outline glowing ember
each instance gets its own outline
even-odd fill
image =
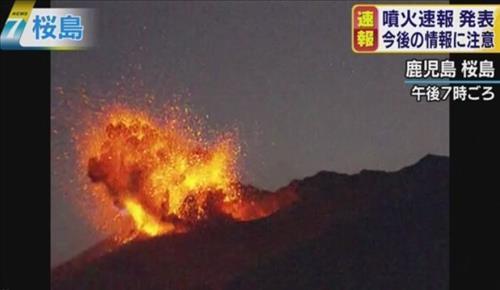
[[[207,217],[211,206],[234,202],[239,198],[238,175],[236,169],[236,163],[239,151],[232,134],[220,135],[215,142],[210,143],[202,139],[201,131],[192,128],[181,114],[173,114],[165,122],[160,122],[141,112],[122,107],[115,107],[106,112],[103,119],[85,133],[84,145],[80,149],[83,161],[87,166],[88,175],[94,184],[93,193],[97,203],[109,203],[110,199],[120,216],[114,218],[114,224],[125,224],[123,214],[132,219],[134,228],[141,233],[152,236],[175,231],[182,231],[185,226]],[[102,215],[103,224],[109,220],[109,216]],[[173,108],[172,112],[182,112],[177,108]]]

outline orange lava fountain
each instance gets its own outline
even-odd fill
[[[190,225],[209,216],[214,209],[221,211],[240,197],[236,162],[241,148],[235,143],[235,134],[222,134],[213,142],[209,142],[203,138],[201,130],[193,128],[189,123],[188,117],[177,107],[172,107],[170,112],[177,112],[163,121],[153,118],[144,112],[117,105],[104,112],[102,120],[95,121],[83,135],[79,142],[79,152],[81,156],[81,163],[92,183],[91,193],[96,207],[102,210],[98,217],[93,216],[99,226],[112,223],[115,229],[117,225],[122,233],[132,229],[149,237],[177,231],[183,231]]]

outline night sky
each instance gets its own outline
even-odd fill
[[[136,3],[129,1],[120,3],[76,2],[67,3],[57,2],[54,7],[95,7],[98,14],[98,46],[87,51],[52,52],[52,164],[51,229],[52,265],[56,265],[82,251],[104,237],[95,232],[75,208],[71,198],[86,193],[77,181],[76,158],[72,134],[81,127],[82,115],[117,100],[134,106],[143,104],[146,96],[155,96],[151,110],[155,111],[159,106],[176,98],[187,104],[199,115],[209,115],[206,126],[215,129],[238,128],[245,156],[240,162],[244,181],[266,189],[275,189],[285,185],[293,179],[312,175],[321,170],[330,170],[345,173],[356,173],[363,169],[395,170],[415,162],[427,153],[449,155],[448,103],[418,103],[409,94],[410,87],[404,84],[404,60],[417,56],[385,55],[356,55],[351,51],[350,32],[352,3],[341,2],[313,3],[291,2],[173,2],[157,1]]]

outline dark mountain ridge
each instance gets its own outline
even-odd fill
[[[353,175],[322,171],[313,176],[294,181],[276,192],[294,190],[300,196],[298,201],[268,217],[250,222],[225,221],[215,225],[197,228],[185,234],[164,236],[151,239],[134,241],[111,251],[112,246],[105,243],[52,270],[51,289],[283,289],[447,289],[449,270],[449,158],[429,154],[415,164],[394,172],[365,170]]]

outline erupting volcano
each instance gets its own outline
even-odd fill
[[[445,157],[427,155],[415,164],[394,172],[365,170],[353,175],[322,171],[313,176],[294,181],[275,192],[263,192],[253,189],[254,202],[247,200],[250,187],[241,186],[235,203],[230,208],[238,209],[237,213],[261,219],[241,222],[230,220],[205,226],[196,226],[181,234],[157,236],[145,239],[134,239],[117,247],[116,239],[106,239],[53,270],[51,280],[51,290],[124,289],[211,289],[231,290],[260,289],[408,289],[412,290],[431,289],[448,289],[449,233],[449,160]],[[149,227],[163,228],[170,224],[173,231],[179,229],[174,222],[162,221],[154,211],[154,207],[135,197],[132,205],[123,204],[123,211],[144,211],[143,218],[132,215],[140,231],[147,233]],[[169,213],[185,224],[186,217],[181,212],[169,207]],[[117,198],[121,202],[138,194],[138,189],[132,192],[119,193]],[[284,209],[283,202],[289,200],[287,192],[293,192],[299,199]],[[276,205],[281,206],[277,212],[270,214]],[[209,212],[200,214],[211,220]],[[206,148],[218,148],[217,142]],[[199,190],[211,197],[210,191]],[[203,203],[204,197],[194,201]],[[232,204],[223,200],[220,204]],[[206,224],[198,220],[196,225]],[[96,184],[106,184],[106,180]],[[108,199],[114,195],[109,193]]]
[[[239,171],[241,150],[236,132],[209,134],[191,112],[176,106],[169,107],[162,119],[140,110],[114,105],[92,120],[77,140],[77,148],[80,153],[80,174],[88,186],[81,197],[90,197],[87,217],[108,237],[70,260],[54,268],[51,273],[51,290],[126,289],[298,289],[448,289],[449,233],[449,161],[447,157],[427,155],[415,164],[393,172],[366,170],[351,175],[327,171],[321,171],[312,176],[294,180],[274,192],[260,190],[250,185],[242,185]]]
[[[264,216],[276,210],[279,204],[255,211],[247,209],[253,205],[247,204],[243,205],[242,187],[239,182],[237,163],[240,149],[234,132],[219,134],[212,143],[207,141],[202,131],[202,127],[188,111],[175,107],[169,108],[167,118],[163,121],[156,119],[144,112],[121,106],[116,106],[105,111],[102,118],[89,127],[80,147],[83,168],[92,182],[91,193],[94,205],[101,211],[94,215],[93,220],[99,228],[113,228],[117,236],[129,238],[130,232],[147,236],[156,236],[161,234],[185,231],[198,222],[213,216],[224,216],[240,220],[246,220]]]

